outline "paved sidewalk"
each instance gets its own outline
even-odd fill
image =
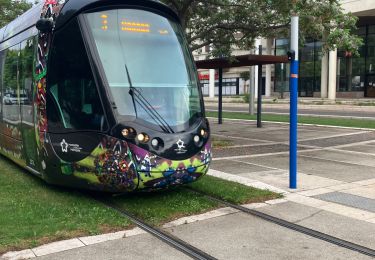
[[[262,129],[256,128],[254,122],[224,120],[224,125],[220,126],[213,121],[211,125],[213,139],[229,141],[229,146],[219,149],[214,149],[214,160],[209,174],[255,187],[273,190],[284,194],[285,198],[247,206],[269,214],[333,236],[375,249],[375,131],[366,130],[305,126],[299,128],[299,143],[298,190],[288,189],[288,126],[279,124],[265,123]],[[163,227],[173,234],[219,259],[373,259],[366,256],[293,231],[231,209],[225,208],[197,216],[186,217],[167,224]],[[184,259],[187,257],[149,235],[139,231],[135,230],[121,233],[72,240],[64,243],[73,245],[69,251],[60,244],[38,248],[23,252],[39,259]],[[67,251],[58,252],[61,248]]]
[[[288,190],[289,149],[288,144],[288,126],[268,123],[261,129],[257,129],[253,122],[227,120],[223,126],[212,123],[213,135],[215,139],[231,141],[231,145],[223,149],[217,149],[214,158],[212,169],[231,174],[239,177],[262,182],[292,193],[287,195],[288,200],[300,203],[375,224],[375,132],[370,130],[363,131],[350,129],[306,126],[299,127],[298,190]]]

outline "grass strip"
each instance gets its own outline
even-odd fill
[[[133,224],[114,210],[110,209],[80,192],[69,189],[55,187],[47,184],[16,166],[11,162],[0,156],[0,182],[1,186],[0,193],[0,255],[7,251],[24,249],[55,241],[86,235],[92,235],[121,230],[131,227]],[[152,225],[158,226],[162,224],[181,217],[202,213],[221,207],[217,202],[212,201],[201,195],[190,191],[182,187],[178,187],[163,191],[133,193],[120,196],[106,196],[115,204],[127,210]],[[281,196],[279,194],[260,190],[209,176],[205,176],[197,182],[189,185],[193,188],[234,203],[260,202]]]
[[[0,156],[0,182],[1,186],[0,193],[0,255],[6,251],[23,249],[33,247],[50,242],[85,235],[92,235],[125,229],[131,225],[130,221],[126,219],[116,212],[94,201],[78,192],[67,189],[59,188],[48,185],[42,181],[16,166],[11,162]]]
[[[319,125],[336,126],[349,127],[362,128],[375,129],[375,120],[354,119],[340,118],[328,118],[318,117],[298,116],[298,123]],[[223,112],[223,117],[225,118],[236,119],[255,120],[257,119],[256,115],[250,115],[245,113],[237,112]],[[285,115],[281,115],[263,114],[262,116],[262,120],[272,122],[289,122],[289,116]],[[212,117],[218,117],[218,112],[207,111],[205,116]]]
[[[213,147],[219,149],[227,147],[232,145],[233,143],[233,141],[225,139],[215,137],[211,137],[211,139]]]
[[[210,176],[204,176],[200,181],[189,184],[189,186],[195,190],[202,192],[207,194],[224,200],[236,204],[241,204],[262,202],[273,199],[279,198],[283,195],[266,190],[262,190],[237,183],[224,180],[216,177]]]
[[[219,207],[218,203],[209,200],[201,195],[192,193],[187,190],[179,187],[166,190],[151,192],[145,192],[126,194],[112,198],[111,202],[117,206],[133,214],[133,215],[154,226],[158,226],[181,217],[198,214],[212,210]]]
[[[183,216],[198,214],[212,210],[221,206],[216,202],[212,201],[200,194],[195,193],[181,187],[160,191],[161,192],[129,194],[113,198],[111,202],[120,207],[127,210],[136,216],[153,225],[158,226]],[[236,204],[241,204],[257,202],[263,202],[267,200],[283,197],[282,195],[272,192],[249,187],[244,185],[210,176],[204,176],[198,181],[187,185],[195,190],[217,197]]]

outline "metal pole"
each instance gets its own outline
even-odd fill
[[[297,189],[297,142],[298,138],[297,134],[298,112],[298,72],[299,68],[298,55],[299,21],[299,17],[295,15],[291,19],[291,51],[294,51],[295,55],[295,58],[291,60],[290,77],[290,154],[289,152],[290,158],[289,162],[290,166],[289,168],[290,172],[289,181],[289,185],[291,189]]]
[[[254,111],[255,95],[255,68],[256,67],[252,66],[250,68],[249,86],[249,111],[250,115],[254,115]]]
[[[257,107],[257,127],[260,128],[262,127],[261,112],[262,114],[262,66],[260,63],[258,66],[258,88]],[[262,55],[262,45],[259,45],[259,55]]]
[[[222,124],[222,94],[222,90],[223,74],[223,69],[221,68],[219,68],[219,98],[218,102],[219,100],[218,115],[218,124]]]
[[[236,78],[236,95],[238,96],[240,92],[239,82],[239,78]]]

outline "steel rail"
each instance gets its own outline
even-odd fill
[[[117,206],[112,203],[101,198],[91,197],[97,201],[110,208],[116,211],[122,215],[128,218],[140,228],[176,249],[194,259],[201,260],[216,260],[216,258],[208,254],[186,242],[176,237],[150,225],[146,223],[129,212]]]
[[[252,209],[247,208],[240,205],[237,205],[226,201],[196,190],[192,188],[186,187],[189,190],[204,196],[213,201],[215,201],[224,205],[238,210],[247,214],[252,215],[273,223],[295,231],[336,245],[368,256],[375,257],[375,250],[370,248],[366,247],[326,234],[303,226],[281,219],[259,211]]]

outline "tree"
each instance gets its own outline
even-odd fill
[[[306,38],[321,39],[325,38],[324,50],[339,48],[355,53],[362,42],[360,38],[352,34],[356,27],[357,18],[351,14],[345,14],[338,0],[223,0],[161,0],[176,11],[182,22],[182,26],[186,30],[188,41],[193,51],[205,46],[213,46],[211,55],[216,56],[222,55],[229,56],[233,46],[242,49],[248,49],[252,48],[257,37],[273,38],[278,37],[288,37],[291,13],[297,13],[300,17],[300,27],[301,45]]]
[[[1,28],[10,22],[29,9],[32,5],[31,3],[30,3],[25,0],[0,0],[0,28]]]

